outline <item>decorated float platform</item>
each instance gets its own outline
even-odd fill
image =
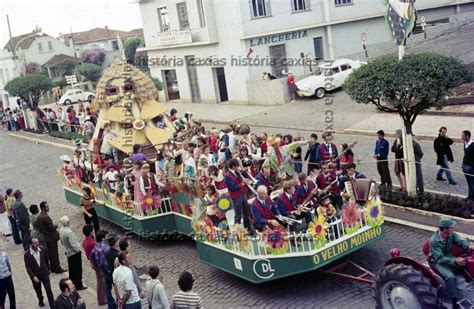
[[[232,224],[231,219],[221,221],[217,227],[207,218],[205,202],[200,198],[199,183],[192,181],[175,180],[167,183],[166,190],[170,196],[151,201],[149,205],[128,202],[125,198],[120,199],[114,194],[100,188],[99,184],[81,184],[80,187],[89,186],[94,194],[96,202],[95,210],[101,218],[122,227],[125,231],[133,233],[142,238],[155,239],[163,235],[178,233],[193,238],[196,242],[199,259],[205,263],[256,284],[265,282],[319,269],[326,265],[333,263],[383,237],[384,231],[381,203],[377,199],[368,202],[364,209],[348,206],[335,221],[329,224],[317,216],[310,224],[306,233],[292,233],[283,228],[268,230],[251,235],[242,225]],[[79,207],[81,189],[74,180],[64,180],[64,189],[66,200],[73,205]]]

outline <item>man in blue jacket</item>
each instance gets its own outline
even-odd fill
[[[388,161],[389,147],[389,142],[385,139],[385,135],[383,130],[377,131],[378,139],[375,146],[374,157],[377,161],[377,169],[379,174],[381,178],[381,185],[391,190],[392,185],[392,181],[391,179]]]

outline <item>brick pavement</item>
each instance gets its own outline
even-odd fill
[[[316,272],[307,273],[259,285],[254,285],[224,272],[202,263],[198,259],[194,243],[188,239],[177,241],[157,241],[141,240],[131,235],[133,257],[141,275],[146,272],[146,267],[155,264],[159,265],[167,293],[171,295],[178,290],[177,281],[180,271],[189,270],[196,276],[195,291],[202,295],[205,307],[212,308],[303,308],[369,308],[375,306],[370,286],[326,276]],[[0,188],[7,187],[20,188],[25,194],[24,200],[27,205],[47,200],[51,207],[51,216],[56,223],[63,214],[70,216],[74,232],[79,236],[84,223],[80,210],[70,205],[65,201],[62,187],[57,179],[56,173],[60,163],[58,157],[65,152],[56,148],[12,138],[1,132],[0,139],[2,146],[0,150]],[[373,272],[379,271],[388,257],[390,248],[399,247],[404,255],[422,258],[421,245],[432,233],[393,224],[386,224],[386,237],[352,254],[351,258]],[[88,292],[95,292],[95,276],[84,260],[84,282],[89,287]],[[16,286],[28,289],[30,285],[24,271],[20,266],[15,279]],[[101,219],[101,226],[114,232],[121,233],[121,229]],[[31,299],[19,298],[20,308],[29,308]],[[65,256],[61,253],[62,265],[66,265]],[[59,252],[64,252],[61,244]]]

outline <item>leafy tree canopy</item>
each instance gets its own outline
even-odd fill
[[[78,69],[79,73],[85,77],[88,81],[94,82],[98,81],[101,76],[103,69],[101,66],[94,64],[86,63],[82,63],[84,64],[79,65]]]
[[[412,126],[418,115],[433,107],[440,108],[446,104],[446,99],[449,89],[469,81],[470,71],[464,64],[454,58],[431,53],[406,55],[402,60],[398,61],[395,57],[385,56],[373,60],[353,72],[345,82],[344,88],[351,98],[359,103],[373,104],[380,110],[386,112],[398,112],[404,121],[408,133],[412,133]]]
[[[141,38],[137,37],[130,37],[125,40],[124,45],[124,50],[126,58],[128,63],[135,64],[135,58],[136,50],[139,46],[143,44],[143,42]]]
[[[5,90],[12,96],[18,96],[20,97],[29,104],[30,108],[34,110],[37,107],[41,97],[45,92],[51,90],[53,86],[52,81],[47,77],[41,74],[36,74],[15,78],[8,82],[5,86]]]

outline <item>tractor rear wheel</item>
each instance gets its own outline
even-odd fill
[[[430,280],[420,271],[415,269],[410,266],[402,264],[392,264],[385,267],[375,280],[375,293],[377,308],[390,309],[407,308],[411,309],[438,308],[443,308],[437,296],[437,289],[433,287]]]

